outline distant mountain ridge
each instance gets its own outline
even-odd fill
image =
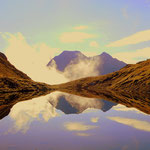
[[[112,72],[117,71],[126,66],[126,63],[125,63],[114,58],[110,55],[108,53],[104,52],[102,54],[92,57],[88,57],[83,54],[79,51],[63,51],[60,55],[56,56],[52,59],[51,59],[47,65],[50,68],[54,66],[56,67],[56,69],[62,72],[64,72],[67,67],[71,64],[77,64],[81,61],[85,60],[89,62],[95,61],[95,62],[99,63],[96,67],[98,68],[95,68],[99,71],[98,75],[102,75],[107,74]]]

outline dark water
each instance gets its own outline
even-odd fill
[[[104,100],[93,98],[86,98],[62,93],[58,92],[55,92],[48,95],[17,103],[1,105],[0,135],[0,150],[150,150],[150,116],[134,108],[128,108],[125,106]]]

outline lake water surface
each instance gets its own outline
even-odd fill
[[[150,150],[150,116],[134,108],[128,108],[125,106],[103,100],[91,98],[86,98],[67,94],[58,92],[55,92],[48,95],[32,99],[27,101],[19,102],[12,107],[10,113],[6,116],[0,120],[0,150]]]

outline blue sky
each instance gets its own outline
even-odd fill
[[[0,0],[0,7],[0,51],[6,51],[10,44],[8,38],[3,38],[6,32],[10,34],[15,36],[16,32],[17,33],[21,34],[29,45],[33,45],[43,43],[50,47],[56,48],[56,54],[64,50],[79,50],[86,53],[89,55],[99,54],[105,51],[117,58],[127,62],[128,63],[134,63],[137,61],[149,58],[150,54],[150,40],[149,36],[150,24],[150,0],[12,0]],[[135,40],[139,42],[133,42],[129,43],[128,40],[133,41]],[[125,44],[119,44],[115,41],[123,42]],[[15,53],[15,49],[11,50]],[[138,40],[139,37],[142,40]],[[125,37],[127,39],[124,41]]]

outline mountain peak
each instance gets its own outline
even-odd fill
[[[76,50],[74,51],[64,50],[66,51],[64,51],[59,55],[66,54],[78,54],[82,52]]]
[[[104,52],[100,54],[100,56],[105,57],[111,57],[112,59],[112,56],[105,52]]]
[[[56,64],[58,70],[60,71],[64,71],[65,67],[70,64],[70,62],[74,60],[80,58],[78,57],[83,58],[87,57],[79,51],[70,51],[64,50],[66,51],[63,51],[60,55],[56,56],[49,62],[47,66],[51,66],[52,60],[54,60]]]

